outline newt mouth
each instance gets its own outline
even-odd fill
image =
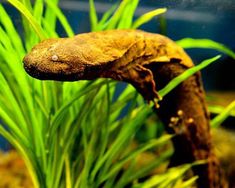
[[[41,70],[36,67],[32,65],[28,65],[24,64],[24,68],[25,70],[31,77],[42,80],[47,80],[64,81],[74,81],[79,80],[79,78],[83,76],[83,73],[77,73],[69,72],[62,70],[55,71],[55,72],[52,71],[48,72],[50,71]]]
[[[30,60],[30,57],[26,56],[23,60],[24,64],[23,64],[25,71],[32,77],[41,80],[47,80],[66,81],[75,81],[80,79],[83,77],[84,73],[83,71],[79,71],[79,72],[72,69],[67,63],[56,62],[50,63],[52,62],[33,62],[33,64]]]
[[[28,55],[24,57],[23,62],[23,66],[26,72],[31,76],[35,78],[39,78],[41,76],[37,73],[39,73],[36,68],[36,66],[31,63],[31,59],[30,59],[29,55]]]

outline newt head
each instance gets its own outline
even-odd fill
[[[67,81],[84,80],[94,79],[100,77],[100,72],[108,63],[120,58],[124,55],[129,48],[133,45],[134,37],[127,37],[126,39],[122,36],[126,36],[128,32],[121,33],[112,31],[111,34],[109,30],[109,32],[96,32],[80,34],[71,38],[48,39],[41,42],[34,47],[33,48],[30,53],[25,56],[24,60],[24,67],[27,73],[33,77],[43,80],[52,80]]]
[[[68,41],[66,41],[70,39],[48,39],[41,42],[32,48],[31,52],[26,55],[23,60],[25,69],[28,74],[33,77],[42,80],[47,80],[68,81],[72,81],[80,79],[83,79],[86,67],[90,66],[83,62],[81,58],[76,58],[76,55],[73,54],[74,49],[70,49],[73,47],[69,47]]]

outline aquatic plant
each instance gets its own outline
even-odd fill
[[[0,132],[23,156],[32,178],[35,187],[68,187],[123,187],[127,185],[135,187],[145,185],[145,187],[162,186],[176,186],[187,187],[195,181],[196,176],[185,182],[181,181],[184,174],[193,164],[175,168],[144,182],[138,182],[140,178],[148,176],[152,170],[168,161],[172,153],[172,148],[165,149],[153,160],[138,169],[138,156],[167,144],[173,135],[163,135],[159,133],[159,138],[151,138],[147,135],[145,141],[138,141],[136,137],[137,133],[144,125],[146,121],[152,114],[151,106],[145,104],[143,100],[130,85],[123,89],[122,93],[116,97],[117,83],[110,80],[83,81],[78,83],[62,83],[50,81],[42,82],[28,77],[22,67],[22,57],[41,39],[59,36],[56,32],[56,20],[60,21],[68,36],[73,36],[74,34],[65,17],[58,7],[58,0],[38,0],[32,5],[29,0],[20,1],[16,0],[7,0],[20,11],[22,15],[23,36],[22,38],[1,3],[0,5],[0,81],[1,85],[0,96],[0,118],[3,122],[0,127]],[[158,9],[144,15],[133,22],[133,16],[139,0],[124,0],[117,9],[113,8],[107,11],[99,21],[96,14],[94,2],[90,0],[90,14],[92,31],[119,28],[136,28],[158,14],[166,11],[166,9]],[[219,57],[204,62],[171,81],[160,93],[163,97],[181,82],[196,71],[208,65]],[[215,43],[210,44],[200,41],[200,47],[214,48],[229,55],[235,54],[225,47]],[[195,43],[185,40],[178,43],[193,48]],[[157,121],[150,127],[161,127],[161,122]],[[133,147],[126,147],[137,141],[139,146]],[[121,118],[120,113],[127,108],[127,113]],[[230,113],[223,113],[223,118],[227,117]],[[181,172],[179,176],[175,177],[175,172]]]

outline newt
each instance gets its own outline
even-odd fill
[[[153,100],[158,97],[153,78],[153,73],[144,66],[146,66],[156,62],[164,62],[177,61],[185,67],[189,67],[193,66],[193,63],[180,47],[176,46],[172,41],[160,35],[147,33],[146,32],[131,30],[127,30],[125,31],[111,31],[87,33],[78,35],[72,38],[49,39],[42,42],[32,49],[32,52],[24,58],[24,66],[26,71],[32,76],[42,80],[46,79],[63,81],[90,80],[100,77],[112,78],[116,80],[130,82],[141,93],[146,100]]]
[[[137,30],[110,30],[108,31],[94,32],[79,34],[70,38],[46,39],[32,48],[31,52],[24,57],[24,67],[27,73],[33,77],[42,80],[72,81],[83,80],[91,80],[99,78],[111,78],[115,80],[127,82],[133,85],[145,100],[157,102],[160,98],[157,91],[163,87],[173,78],[194,65],[192,60],[183,49],[170,39],[159,34],[155,34]],[[165,124],[167,132],[178,135],[172,139],[175,151],[170,164],[172,166],[204,159],[207,163],[193,168],[194,173],[199,176],[197,183],[199,188],[224,188],[228,185],[223,177],[219,162],[214,154],[211,142],[209,119],[209,114],[207,110],[200,73],[198,72],[186,80],[160,101],[160,108],[155,108],[156,112]]]

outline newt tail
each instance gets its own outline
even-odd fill
[[[157,34],[149,33],[138,30],[113,30],[109,31],[86,33],[77,35],[71,38],[49,39],[43,41],[34,47],[30,53],[24,57],[24,67],[28,74],[38,79],[45,80],[71,81],[84,80],[91,80],[99,78],[111,78],[115,80],[127,82],[133,85],[146,101],[156,101],[159,97],[157,91],[163,87],[172,79],[194,65],[191,59],[184,51],[184,50],[167,37]],[[170,164],[173,166],[198,160],[205,160],[209,161],[205,165],[195,166],[193,169],[194,173],[199,176],[197,183],[199,188],[227,188],[227,183],[223,177],[219,162],[213,152],[210,133],[209,116],[206,105],[200,73],[196,73],[181,84],[165,97],[160,103],[160,108],[155,110],[164,123],[168,132],[178,135],[172,139],[175,151]]]

